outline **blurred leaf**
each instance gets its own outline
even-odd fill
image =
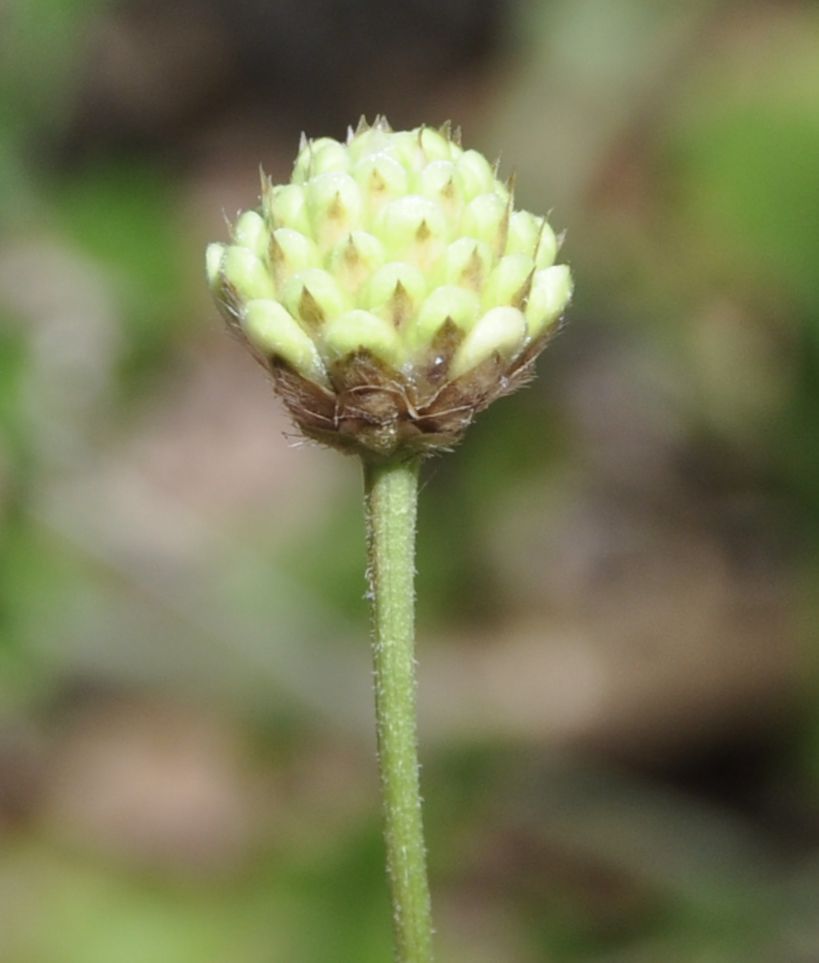
[[[2,11],[2,31],[0,35],[0,213],[9,214],[34,207],[38,195],[32,184],[39,173],[32,159],[34,141],[47,139],[69,121],[68,103],[79,75],[77,68],[81,62],[83,41],[92,15],[105,0],[8,0]]]
[[[127,324],[123,378],[126,391],[135,389],[160,366],[168,361],[170,345],[191,322],[190,313],[185,310],[186,299],[183,281],[187,238],[176,222],[176,209],[170,180],[155,168],[120,162],[88,168],[62,181],[54,192],[54,214],[65,235],[98,260],[101,266],[112,275],[120,297]]]
[[[815,268],[815,253],[819,248],[819,192],[816,188],[819,171],[819,31],[815,12],[809,10],[783,28],[752,34],[750,39],[729,34],[723,58],[713,58],[699,75],[692,75],[679,124],[671,133],[672,155],[679,193],[675,198],[677,209],[698,239],[696,252],[707,276],[722,268],[734,281],[764,295],[769,304],[782,297],[808,309],[819,301],[819,275]],[[749,57],[755,57],[752,78],[749,74]],[[815,324],[819,317],[811,311]]]

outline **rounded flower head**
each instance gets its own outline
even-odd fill
[[[553,333],[572,293],[569,267],[555,264],[558,242],[546,219],[515,208],[511,188],[498,180],[493,166],[477,151],[463,149],[449,127],[396,132],[380,117],[371,127],[362,121],[343,144],[330,138],[303,139],[290,183],[276,186],[263,177],[261,210],[242,213],[234,225],[232,244],[211,244],[206,252],[209,283],[228,322],[272,374],[276,388],[303,434],[326,444],[371,456],[430,452],[456,444],[478,411],[530,378],[534,361]]]

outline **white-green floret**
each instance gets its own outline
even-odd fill
[[[362,124],[342,142],[329,138],[303,139],[289,184],[276,186],[264,180],[261,210],[243,213],[234,224],[232,243],[207,247],[207,271],[210,285],[234,327],[238,328],[257,354],[332,392],[346,359],[370,357],[394,378],[421,391],[432,362],[447,364],[446,379],[462,379],[492,359],[508,368],[543,344],[572,297],[572,281],[568,266],[555,264],[559,244],[546,218],[514,208],[514,195],[482,153],[463,149],[447,128],[393,132],[383,119],[370,126]]]

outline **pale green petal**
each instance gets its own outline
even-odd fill
[[[472,199],[478,196],[492,191],[497,183],[492,166],[484,156],[475,150],[468,150],[463,152],[457,160],[456,165],[461,178],[466,199]]]
[[[486,193],[478,196],[468,203],[464,211],[461,226],[461,233],[467,236],[474,237],[485,242],[494,250],[498,250],[500,243],[503,239],[503,231],[508,211],[508,204],[502,197],[495,193]]]
[[[429,198],[418,195],[408,195],[385,204],[376,221],[376,232],[381,239],[389,255],[399,256],[408,252],[418,243],[423,243],[427,238],[445,239],[447,232],[447,221],[441,207]]]
[[[453,242],[448,246],[443,265],[443,274],[445,282],[462,285],[477,292],[482,290],[491,270],[493,258],[489,244],[471,237],[465,237]]]
[[[333,250],[329,259],[329,269],[340,285],[349,295],[354,296],[365,282],[385,262],[385,252],[379,239],[372,234],[362,231],[354,231],[341,240]]]
[[[346,147],[337,141],[328,139],[327,143],[322,144],[318,148],[314,147],[311,168],[311,176],[316,176],[323,173],[338,171],[345,172],[349,170],[350,164],[349,152]]]
[[[321,383],[326,383],[326,374],[315,343],[281,304],[272,300],[254,300],[248,302],[241,317],[241,327],[249,342],[264,356],[281,358],[305,378]]]
[[[419,306],[427,292],[427,284],[424,273],[414,266],[403,262],[391,262],[376,271],[365,286],[360,300],[363,307],[374,310],[391,301],[399,284],[413,302]]]
[[[206,274],[209,286],[214,290],[218,290],[221,286],[222,280],[222,269],[224,256],[226,249],[226,245],[219,243],[209,243],[206,249]]]
[[[526,321],[521,311],[511,307],[498,307],[491,310],[478,321],[468,334],[457,350],[452,361],[451,371],[453,377],[458,377],[475,368],[495,354],[506,360],[513,358],[519,351],[523,344],[526,333]]]
[[[501,258],[491,274],[484,290],[483,302],[486,309],[502,305],[512,305],[521,297],[534,270],[534,260],[525,254],[510,254]]]
[[[411,341],[415,346],[429,344],[448,318],[461,330],[468,330],[474,323],[480,311],[480,300],[474,292],[455,285],[444,285],[433,291],[423,304],[413,329]]]
[[[242,300],[249,300],[259,298],[275,298],[276,292],[274,281],[263,262],[252,252],[246,248],[231,244],[226,250],[223,261],[222,270],[225,281],[231,285]]]
[[[357,183],[347,172],[328,172],[311,179],[306,187],[307,203],[312,226],[313,236],[319,247],[325,250],[336,244],[344,234],[361,226],[364,205],[361,191]]]
[[[323,332],[323,343],[326,356],[332,361],[339,360],[364,348],[394,368],[401,364],[403,347],[394,326],[388,321],[370,312],[356,309],[339,316],[328,323]]]
[[[565,265],[557,265],[537,271],[534,276],[531,289],[525,309],[525,313],[530,337],[536,337],[562,315],[572,296],[573,284],[569,268]]]
[[[316,245],[314,241],[300,232],[287,228],[278,228],[272,234],[270,246],[270,259],[278,283],[283,284],[291,275],[319,265],[321,259]]]
[[[524,210],[513,211],[510,217],[505,252],[507,254],[524,254],[534,257],[544,223],[544,219]]]
[[[266,256],[269,236],[265,223],[261,215],[255,211],[246,211],[239,218],[234,227],[234,243],[247,248],[262,259]]]
[[[308,235],[311,231],[311,227],[308,215],[305,191],[300,185],[292,184],[275,186],[263,193],[263,207],[268,223],[272,228],[286,227]]]
[[[328,271],[313,268],[302,272],[293,276],[285,285],[282,292],[282,299],[289,312],[309,326],[319,326],[331,320],[346,311],[349,306],[349,302],[336,281]]]

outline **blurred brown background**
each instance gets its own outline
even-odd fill
[[[819,686],[814,664],[819,595],[819,9],[811,2],[407,0],[403,3],[290,0],[8,0],[0,16],[0,961],[9,963],[384,963],[390,952],[373,747],[358,466],[295,440],[260,371],[222,331],[203,282],[203,249],[258,192],[258,166],[287,179],[300,132],[341,137],[360,114],[386,113],[396,127],[454,120],[466,140],[516,171],[520,205],[551,214],[578,284],[569,327],[541,360],[535,386],[485,413],[457,453],[428,465],[421,509],[419,601],[423,773],[441,960],[485,963],[815,963],[819,958]]]

